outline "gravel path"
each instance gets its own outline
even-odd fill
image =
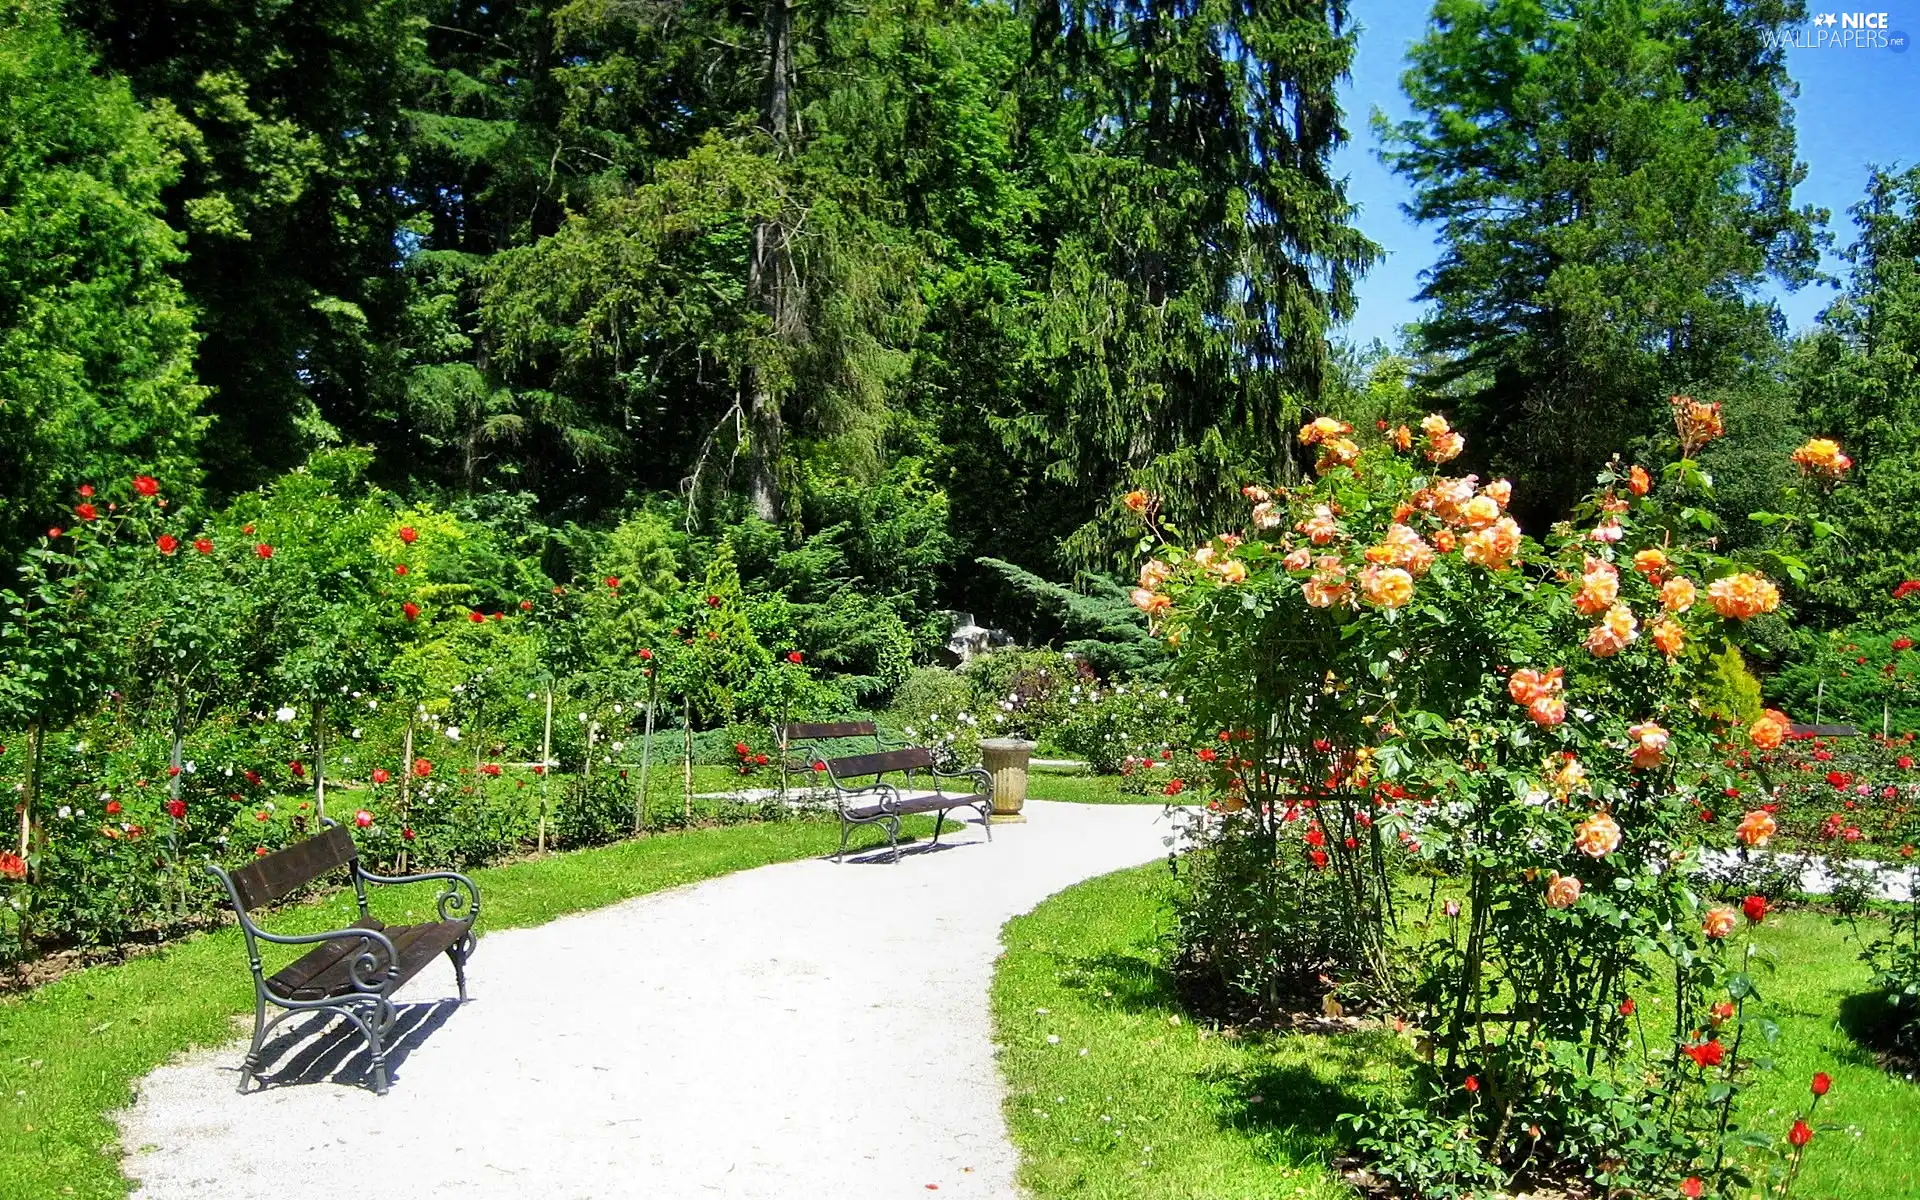
[[[485,935],[469,970],[473,1000],[464,1008],[429,1003],[453,992],[450,969],[428,970],[402,991],[408,1033],[386,1098],[359,1085],[366,1058],[359,1042],[326,1030],[284,1048],[267,1071],[284,1084],[244,1097],[233,1091],[244,1042],[187,1057],[148,1075],[121,1121],[126,1167],[142,1200],[336,1194],[344,1188],[401,1197],[609,1200],[618,1197],[915,1197],[1014,1197],[1016,1157],[1004,1127],[986,1000],[1001,924],[1073,882],[1156,857],[1166,830],[1156,806],[1087,806],[1029,801],[1030,824],[998,826],[990,846],[973,826],[935,853],[908,853],[900,864],[806,861],[749,871],[524,930]]]

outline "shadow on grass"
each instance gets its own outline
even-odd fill
[[[1920,1046],[1916,1045],[1913,1033],[1903,1040],[1902,1030],[1912,1031],[1910,1011],[1892,1002],[1886,992],[1870,991],[1848,996],[1840,1002],[1837,1023],[1853,1043],[1854,1059],[1859,1064],[1904,1073],[1920,1069]]]
[[[1144,954],[1110,952],[1064,960],[1060,980],[1061,986],[1086,994],[1091,1004],[1132,1013],[1161,1011],[1180,1012],[1177,983],[1173,973]]]

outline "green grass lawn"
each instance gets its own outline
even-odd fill
[[[1195,1025],[1182,1011],[1165,968],[1169,880],[1162,864],[1113,874],[1065,891],[1009,925],[991,997],[1008,1089],[1007,1117],[1023,1159],[1021,1180],[1039,1200],[1157,1198],[1341,1197],[1353,1194],[1326,1164],[1338,1147],[1335,1119],[1360,1107],[1366,1089],[1392,1085],[1410,1057],[1402,1041],[1382,1030],[1327,1036],[1271,1034],[1229,1038]],[[1788,914],[1769,920],[1758,939],[1780,965],[1761,985],[1783,1028],[1775,1072],[1764,1074],[1742,1104],[1746,1122],[1782,1135],[1804,1101],[1812,1072],[1826,1069],[1835,1080],[1819,1116],[1846,1128],[1816,1137],[1796,1195],[1804,1200],[1920,1200],[1920,1085],[1882,1072],[1842,1027],[1839,1015],[1864,988],[1866,973],[1840,931],[1816,914]]]
[[[190,938],[123,964],[91,968],[0,1004],[0,1198],[122,1197],[130,1187],[118,1170],[117,1132],[107,1115],[131,1102],[133,1082],[180,1051],[237,1037],[236,1015],[252,1011],[252,988],[238,931],[231,927]],[[474,871],[483,899],[482,932],[541,924],[559,916],[748,868],[829,853],[838,843],[838,823],[832,820],[798,819],[686,831]],[[351,893],[341,892],[266,918],[269,929],[307,933],[348,924],[352,915]],[[377,913],[391,922],[427,916],[436,892],[430,884],[374,890]],[[929,836],[932,820],[918,817],[903,824],[903,835]],[[484,946],[470,976],[477,992],[487,987]],[[872,845],[874,836],[856,833],[856,846]]]
[[[1133,795],[1119,791],[1120,777],[1116,775],[1098,775],[1076,769],[1042,768],[1031,771],[1029,777],[1028,796],[1033,799],[1082,803],[1113,804],[1145,804],[1164,805],[1167,798],[1161,795]]]

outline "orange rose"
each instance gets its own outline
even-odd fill
[[[1274,528],[1280,525],[1283,518],[1276,505],[1270,500],[1264,500],[1255,504],[1251,511],[1251,521],[1255,529],[1262,530]]]
[[[1683,627],[1676,621],[1663,617],[1655,622],[1650,628],[1650,638],[1657,649],[1670,658],[1680,654],[1685,645],[1685,633]]]
[[[1587,856],[1597,859],[1604,857],[1618,848],[1622,836],[1620,827],[1612,817],[1605,813],[1595,813],[1575,827],[1574,847]]]
[[[1585,642],[1586,648],[1597,657],[1613,657],[1638,638],[1638,623],[1628,606],[1617,604],[1609,609],[1602,623],[1592,628]]]
[[[1730,935],[1737,926],[1737,911],[1729,906],[1715,906],[1706,912],[1703,925],[1706,935],[1711,939],[1722,939]]]
[[[1634,570],[1646,575],[1652,575],[1664,570],[1668,565],[1669,560],[1665,552],[1657,548],[1649,548],[1637,552],[1633,558]]]
[[[1822,438],[1811,440],[1792,453],[1791,460],[1806,474],[1831,479],[1839,479],[1852,467],[1852,460],[1844,454],[1836,441]]]
[[[1296,531],[1306,535],[1314,545],[1323,546],[1329,544],[1339,534],[1338,525],[1330,506],[1325,504],[1316,506],[1313,516],[1296,524]]]
[[[1302,427],[1298,435],[1299,441],[1306,445],[1318,445],[1353,432],[1352,426],[1333,417],[1322,416]]]
[[[1513,489],[1512,483],[1504,478],[1488,484],[1482,491],[1482,495],[1489,497],[1503,510],[1507,508],[1510,502]]]
[[[1462,540],[1462,556],[1466,561],[1494,570],[1503,570],[1509,567],[1520,546],[1520,529],[1512,517],[1504,517],[1490,528],[1470,531]]]
[[[1720,403],[1702,403],[1689,396],[1675,395],[1669,398],[1685,457],[1691,457],[1692,452],[1708,442],[1724,435]]]
[[[1316,472],[1323,476],[1338,468],[1350,466],[1357,460],[1360,451],[1356,443],[1346,438],[1333,438],[1321,444],[1320,454],[1316,462]]]
[[[1777,587],[1769,580],[1757,574],[1743,572],[1717,579],[1709,586],[1708,594],[1717,612],[1723,617],[1745,621],[1757,615],[1773,612],[1779,605],[1780,597]]]
[[[1663,761],[1664,751],[1669,739],[1669,733],[1655,722],[1645,722],[1629,728],[1628,735],[1633,742],[1630,751],[1633,767],[1640,769],[1649,769],[1659,766]]]
[[[1693,582],[1684,577],[1676,577],[1667,580],[1661,585],[1660,597],[1663,607],[1670,612],[1684,612],[1691,608],[1697,597],[1697,590]]]
[[[1403,453],[1411,451],[1413,442],[1412,431],[1404,424],[1396,427],[1392,434],[1392,443],[1397,450]]]
[[[1150,498],[1147,492],[1137,489],[1127,493],[1123,498],[1124,505],[1130,510],[1137,514],[1144,514],[1150,504]]]
[[[1244,563],[1237,559],[1229,559],[1212,565],[1208,570],[1224,584],[1235,585],[1245,582],[1247,576],[1247,569]]]
[[[1635,464],[1629,472],[1628,487],[1634,496],[1645,496],[1651,491],[1652,482],[1647,470]]]
[[[1549,906],[1556,909],[1566,909],[1577,903],[1583,892],[1583,884],[1575,877],[1552,873],[1546,891],[1546,901]]]
[[[1777,823],[1772,815],[1763,810],[1755,810],[1747,813],[1736,828],[1735,834],[1738,839],[1749,847],[1756,848],[1763,846],[1777,831]]]
[[[1573,793],[1586,785],[1586,771],[1576,756],[1569,751],[1557,760],[1551,757],[1547,760],[1548,780],[1556,793],[1564,800]]]
[[[1139,588],[1150,591],[1156,590],[1172,575],[1172,568],[1166,563],[1157,559],[1151,559],[1142,566],[1139,578]]]
[[[1543,673],[1529,668],[1516,669],[1509,677],[1508,688],[1510,696],[1517,703],[1530,704],[1538,698],[1558,694],[1563,688],[1564,668],[1554,667]]]
[[[1387,609],[1398,609],[1412,600],[1414,586],[1412,577],[1406,570],[1396,567],[1382,567],[1376,564],[1367,566],[1361,573],[1360,585],[1365,598],[1376,606]]]
[[[1749,729],[1749,736],[1754,745],[1761,750],[1771,750],[1781,746],[1789,729],[1789,724],[1784,714],[1774,710],[1765,710],[1761,716],[1753,722]]]
[[[1241,489],[1243,496],[1251,502],[1258,504],[1265,503],[1271,499],[1271,494],[1266,488],[1256,485],[1246,485]]]
[[[1351,587],[1345,580],[1345,576],[1321,573],[1314,576],[1302,585],[1305,597],[1310,606],[1321,608],[1331,607],[1347,599],[1351,593]]]
[[[1157,615],[1171,609],[1172,601],[1166,595],[1143,588],[1136,588],[1131,593],[1131,599],[1134,605],[1150,616]]]
[[[1434,534],[1432,543],[1435,549],[1441,553],[1450,553],[1456,548],[1457,542],[1456,537],[1452,530],[1446,529],[1441,529]]]
[[[1556,695],[1546,695],[1538,697],[1528,704],[1528,716],[1543,728],[1552,728],[1564,722],[1566,714],[1564,699]]]
[[[1491,497],[1483,494],[1473,498],[1462,509],[1460,523],[1470,528],[1485,528],[1495,523],[1500,518],[1500,505]]]
[[[1606,611],[1616,603],[1618,596],[1618,571],[1613,565],[1589,555],[1585,560],[1585,571],[1582,578],[1582,585],[1574,601],[1575,608],[1585,615],[1596,615]]]
[[[1283,560],[1283,567],[1289,571],[1299,571],[1307,569],[1311,564],[1311,553],[1307,547],[1299,547],[1288,554]]]

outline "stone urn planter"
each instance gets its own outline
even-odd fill
[[[994,783],[993,814],[990,819],[994,823],[1018,823],[1026,820],[1022,812],[1027,789],[1029,761],[1037,743],[1017,738],[993,738],[980,741],[982,766],[992,776]]]

